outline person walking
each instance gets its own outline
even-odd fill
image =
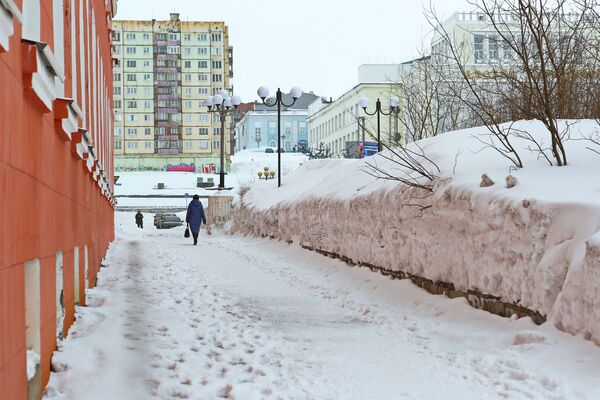
[[[135,216],[136,223],[138,227],[138,228],[143,229],[143,218],[144,218],[142,213],[138,210],[137,214]]]
[[[200,227],[202,223],[206,224],[206,219],[202,204],[199,200],[199,195],[194,195],[192,200],[188,206],[186,217],[186,221],[191,230],[194,241],[194,245],[197,245],[198,238]]]

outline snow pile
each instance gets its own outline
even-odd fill
[[[398,165],[378,156],[364,160],[323,160],[307,162],[296,172],[285,179],[280,189],[272,182],[251,185],[236,211],[232,231],[261,236],[270,236],[339,255],[358,263],[369,264],[453,284],[458,291],[474,290],[538,312],[552,320],[558,328],[600,342],[600,239],[600,156],[586,149],[589,144],[584,140],[570,140],[565,143],[570,163],[567,167],[551,167],[538,153],[527,150],[532,144],[524,140],[513,139],[526,168],[514,171],[504,157],[476,139],[490,140],[484,127],[449,133],[423,141],[419,144],[441,171],[431,194],[423,190],[407,188],[396,181],[378,180],[366,172],[368,161],[396,175],[402,175]],[[600,129],[594,121],[570,122],[571,139],[580,139]],[[541,141],[548,135],[541,123],[520,120],[513,127],[527,132]],[[486,174],[496,183],[488,187],[480,187],[481,175]],[[504,183],[509,174],[516,180],[516,186],[508,189]]]

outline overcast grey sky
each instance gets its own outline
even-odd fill
[[[169,19],[169,12],[179,12],[181,20],[225,21],[230,30],[230,44],[234,46],[234,92],[242,97],[244,102],[255,100],[257,86],[266,85],[273,93],[279,85],[286,93],[293,86],[299,86],[305,91],[314,91],[317,95],[337,97],[357,83],[357,66],[364,63],[391,63],[409,60],[418,56],[424,40],[430,30],[423,15],[424,7],[429,7],[429,0],[217,0],[210,1],[192,0],[119,0],[117,19]],[[431,0],[439,15],[450,16],[454,11],[470,10],[465,0]]]

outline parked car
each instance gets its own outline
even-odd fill
[[[274,153],[274,150],[272,148],[268,147],[265,149],[265,153]]]
[[[177,215],[173,214],[165,214],[159,213],[154,215],[154,224],[157,229],[169,229],[178,226],[182,226],[183,222]]]
[[[277,151],[279,152],[284,153],[286,152],[285,149],[281,148]]]

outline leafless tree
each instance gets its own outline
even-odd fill
[[[399,65],[398,81],[391,84],[391,93],[401,99],[401,111],[397,117],[405,136],[405,141],[409,142],[418,140],[461,128],[459,116],[463,115],[462,104],[458,99],[446,90],[444,83],[438,78],[436,68],[432,64],[430,55],[423,55],[411,62]]]
[[[525,136],[537,151],[551,163],[560,166],[568,164],[564,144],[569,132],[569,124],[559,124],[558,119],[581,118],[590,118],[598,107],[599,88],[598,79],[597,31],[599,22],[596,0],[478,0],[470,2],[486,27],[482,30],[491,33],[474,35],[472,47],[462,48],[445,29],[433,10],[428,11],[427,15],[437,34],[441,36],[445,45],[446,69],[451,72],[458,71],[470,89],[469,96],[464,100],[469,106],[470,110],[484,122],[498,143],[497,149],[510,158],[517,167],[522,166],[520,158],[510,143],[513,132],[501,132],[500,123],[520,119],[534,119],[542,122],[550,134],[549,147],[537,142],[530,134]],[[487,40],[487,51],[476,49],[477,41]],[[443,73],[441,78],[452,81],[445,76],[453,74]],[[476,68],[466,66],[479,63]],[[523,132],[517,132],[517,136],[523,137]],[[595,56],[589,55],[590,51],[595,52]]]

